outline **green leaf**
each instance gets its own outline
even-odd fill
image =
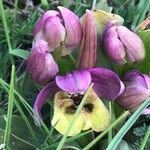
[[[141,104],[141,105],[132,115],[128,120],[118,132],[115,136],[111,142],[108,146],[106,150],[109,150],[116,149],[118,145],[123,137],[128,131],[136,121],[142,113],[145,108],[149,105],[150,105],[150,98],[148,98],[145,102]]]
[[[58,59],[57,58],[57,63],[59,67],[60,74],[63,75],[68,72],[72,71],[76,69],[76,63],[74,59],[71,55],[68,55],[61,57]]]
[[[149,74],[150,70],[150,60],[149,62],[150,58],[150,40],[149,42],[150,36],[150,28],[149,30],[141,31],[139,33],[140,36],[143,41],[145,47],[146,53],[145,59],[141,63],[136,65],[136,68],[140,70],[141,72]]]
[[[13,150],[28,150],[26,149],[30,150],[34,150],[37,148],[35,146],[27,142],[13,134],[10,134],[10,140],[9,138],[10,142],[8,146]],[[2,129],[0,129],[0,144],[4,143],[3,142],[4,136],[4,130]]]
[[[13,49],[15,50],[11,50],[10,54],[20,57],[24,59],[27,59],[29,55],[29,51],[28,51],[21,49]]]
[[[35,126],[32,119],[28,117],[28,120],[32,126],[33,129],[35,134],[36,139],[32,139],[34,138],[32,137],[30,131],[25,123],[25,122],[22,117],[22,116],[13,115],[12,118],[11,134],[12,134],[23,140],[28,143],[29,143],[38,147],[43,143],[46,136],[47,135],[43,133],[39,128],[40,127]],[[6,122],[6,118],[5,120],[6,116],[5,115],[1,115],[0,118],[0,129],[4,130],[5,128]]]

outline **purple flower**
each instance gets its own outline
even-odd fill
[[[42,17],[37,23],[34,30],[34,35],[35,39],[39,38],[44,40],[48,42],[50,49],[50,51],[52,51],[56,49],[61,48],[62,52],[62,55],[65,55],[69,53],[76,47],[80,44],[82,36],[82,31],[81,27],[80,20],[77,15],[76,16],[73,12],[66,8],[59,6],[58,9],[59,11],[50,10],[45,13],[44,14]]]
[[[144,45],[142,41],[138,35],[131,31],[127,28],[116,23],[115,24],[109,23],[108,23],[105,30],[104,31],[104,46],[106,53],[112,60],[118,64],[123,64],[127,62],[127,61],[132,62],[137,62],[143,60],[145,56],[145,52]]]
[[[73,103],[80,103],[84,94],[88,88],[91,83],[94,83],[93,87],[94,91],[99,97],[103,97],[108,99],[109,100],[113,100],[121,94],[124,90],[124,86],[122,82],[116,74],[112,71],[108,69],[102,68],[93,68],[95,69],[85,70],[77,70],[67,74],[64,76],[56,76],[55,81],[54,81],[50,83],[41,90],[36,99],[34,105],[34,109],[36,114],[35,117],[36,122],[39,123],[38,119],[38,115],[40,118],[40,112],[42,107],[46,102],[49,98],[53,97],[58,91],[63,91],[63,97],[68,97],[69,94],[70,96],[74,101]],[[62,94],[60,94],[59,97],[62,97]],[[92,95],[91,98],[92,100]],[[61,100],[60,103],[61,105]],[[63,106],[63,101],[62,104]],[[73,110],[75,109],[74,107]]]
[[[58,67],[57,64],[53,58],[53,57],[49,52],[49,50],[48,43],[42,40],[38,39],[33,45],[32,49],[27,61],[27,69],[30,76],[34,81],[41,84],[45,84],[49,82],[53,77],[55,77],[58,71]]]
[[[147,99],[150,95],[150,76],[141,73],[137,71],[133,70],[134,71],[131,71],[126,75],[124,83],[126,88],[125,87],[125,91],[118,97],[116,101],[124,108],[131,111],[132,112],[136,110],[140,105],[141,103]],[[148,114],[150,113],[150,107],[149,109],[145,109],[143,113]]]
[[[92,68],[95,67],[97,58],[97,32],[96,21],[94,17],[93,12],[89,10],[86,10],[86,12],[83,17],[82,20],[83,36],[79,53],[79,61],[78,59],[79,64],[79,68],[86,69]]]

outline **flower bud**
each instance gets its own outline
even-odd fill
[[[57,64],[50,53],[49,54],[49,50],[48,43],[42,40],[38,39],[33,45],[32,49],[27,61],[27,69],[29,74],[34,81],[41,84],[45,84],[49,81],[56,75],[58,71],[58,67]]]
[[[42,17],[37,23],[34,30],[34,34],[35,38],[39,38],[44,40],[48,42],[50,49],[50,51],[53,51],[58,48],[61,48],[62,54],[63,55],[65,55],[69,53],[76,47],[80,44],[82,36],[82,32],[80,22],[80,20],[73,12],[66,8],[59,6],[58,9],[59,11],[50,10],[45,13]]]
[[[145,56],[145,52],[144,45],[142,41],[139,36],[135,34],[135,33],[131,31],[127,28],[123,26],[117,24],[113,24],[112,26],[107,29],[107,31],[105,29],[104,40],[104,47],[106,52],[111,59],[118,64],[123,64],[128,61],[131,62],[137,62],[143,60]],[[107,26],[105,27],[107,28]]]
[[[79,61],[79,68],[82,68],[87,69],[95,67],[96,63],[97,55],[97,35],[96,22],[94,17],[92,13],[92,11],[87,10],[82,19],[83,36],[80,49],[79,58],[78,63]]]
[[[126,75],[125,80],[125,87],[126,87],[124,92],[116,99],[117,103],[118,103],[124,108],[131,111],[129,112],[131,112],[135,111],[140,105],[141,103],[147,99],[150,95],[150,76],[143,74],[137,71],[131,71]],[[150,109],[146,109],[144,113],[150,113]]]

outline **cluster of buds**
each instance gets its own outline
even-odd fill
[[[82,31],[79,17],[74,14],[73,12],[66,8],[62,7],[58,7],[59,11],[51,10],[48,11],[44,13],[35,26],[34,33],[33,31],[34,39],[33,45],[27,64],[27,69],[32,79],[36,82],[41,84],[45,84],[49,82],[52,78],[56,76],[56,75],[59,70],[57,64],[54,59],[53,56],[53,51],[57,50],[59,55],[62,56],[66,55],[71,53],[73,49],[79,46],[81,41],[82,35]]]

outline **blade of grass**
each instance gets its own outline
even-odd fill
[[[110,126],[112,123],[112,105],[110,100],[109,102],[109,106],[110,120]],[[108,133],[108,143],[110,143],[112,139],[112,129],[110,129]]]
[[[14,91],[15,95],[18,96],[19,100],[20,98],[20,101],[24,106],[32,118],[34,113],[35,113],[33,109],[26,101],[15,89]],[[52,143],[53,143],[53,139],[51,133],[43,121],[39,118],[41,121],[40,120],[41,126],[42,128],[47,135],[48,135],[51,142]],[[4,85],[8,87],[9,88],[10,88],[8,84],[2,79],[0,77],[0,84],[3,86]],[[40,126],[39,128],[41,129]]]
[[[142,142],[139,150],[144,150],[146,144],[150,136],[150,126],[149,126],[146,133]]]
[[[127,111],[124,113],[114,122],[105,130],[99,135],[91,142],[84,148],[81,150],[88,150],[100,140],[103,136],[109,132],[109,130],[110,130],[123,120],[129,115],[129,111]]]
[[[6,38],[9,51],[9,53],[12,51],[12,47],[10,39],[9,32],[8,28],[5,14],[4,9],[3,2],[4,1],[0,0],[0,10],[2,18],[2,21],[5,33]],[[12,56],[10,55],[9,54],[11,62],[13,65],[14,63],[14,61]]]
[[[79,138],[92,132],[94,130],[91,130],[84,132],[77,135],[69,138],[67,140],[66,138],[66,143],[69,142],[73,141]],[[39,150],[51,150],[49,149],[54,148],[60,143],[58,142],[56,143],[55,143],[51,145],[45,147]]]
[[[24,113],[22,109],[16,99],[14,99],[14,103],[21,115],[25,122],[25,123],[27,126],[30,132],[33,139],[34,140],[36,140],[36,137],[33,129],[30,123]],[[6,87],[6,84],[5,86],[3,82],[0,78],[0,83],[5,91],[8,93],[9,93],[9,88]]]
[[[12,115],[13,108],[14,94],[14,89],[15,75],[15,67],[13,64],[11,74],[10,88],[9,92],[8,105],[7,111],[6,124],[4,136],[4,140],[5,148],[6,150],[8,149],[9,139],[11,133],[11,129]]]
[[[147,99],[147,100],[142,103],[140,107],[136,110],[128,120],[119,131],[115,136],[111,142],[108,146],[106,150],[109,150],[116,149],[118,145],[123,137],[132,126],[142,113],[145,108],[149,105],[150,105],[150,98]]]
[[[57,148],[55,149],[57,150],[61,150],[64,144],[71,129],[73,125],[76,120],[76,119],[78,116],[87,98],[88,94],[91,89],[93,84],[91,84],[84,96],[79,106],[72,119],[69,123],[68,127],[67,127],[63,137],[62,138]]]

